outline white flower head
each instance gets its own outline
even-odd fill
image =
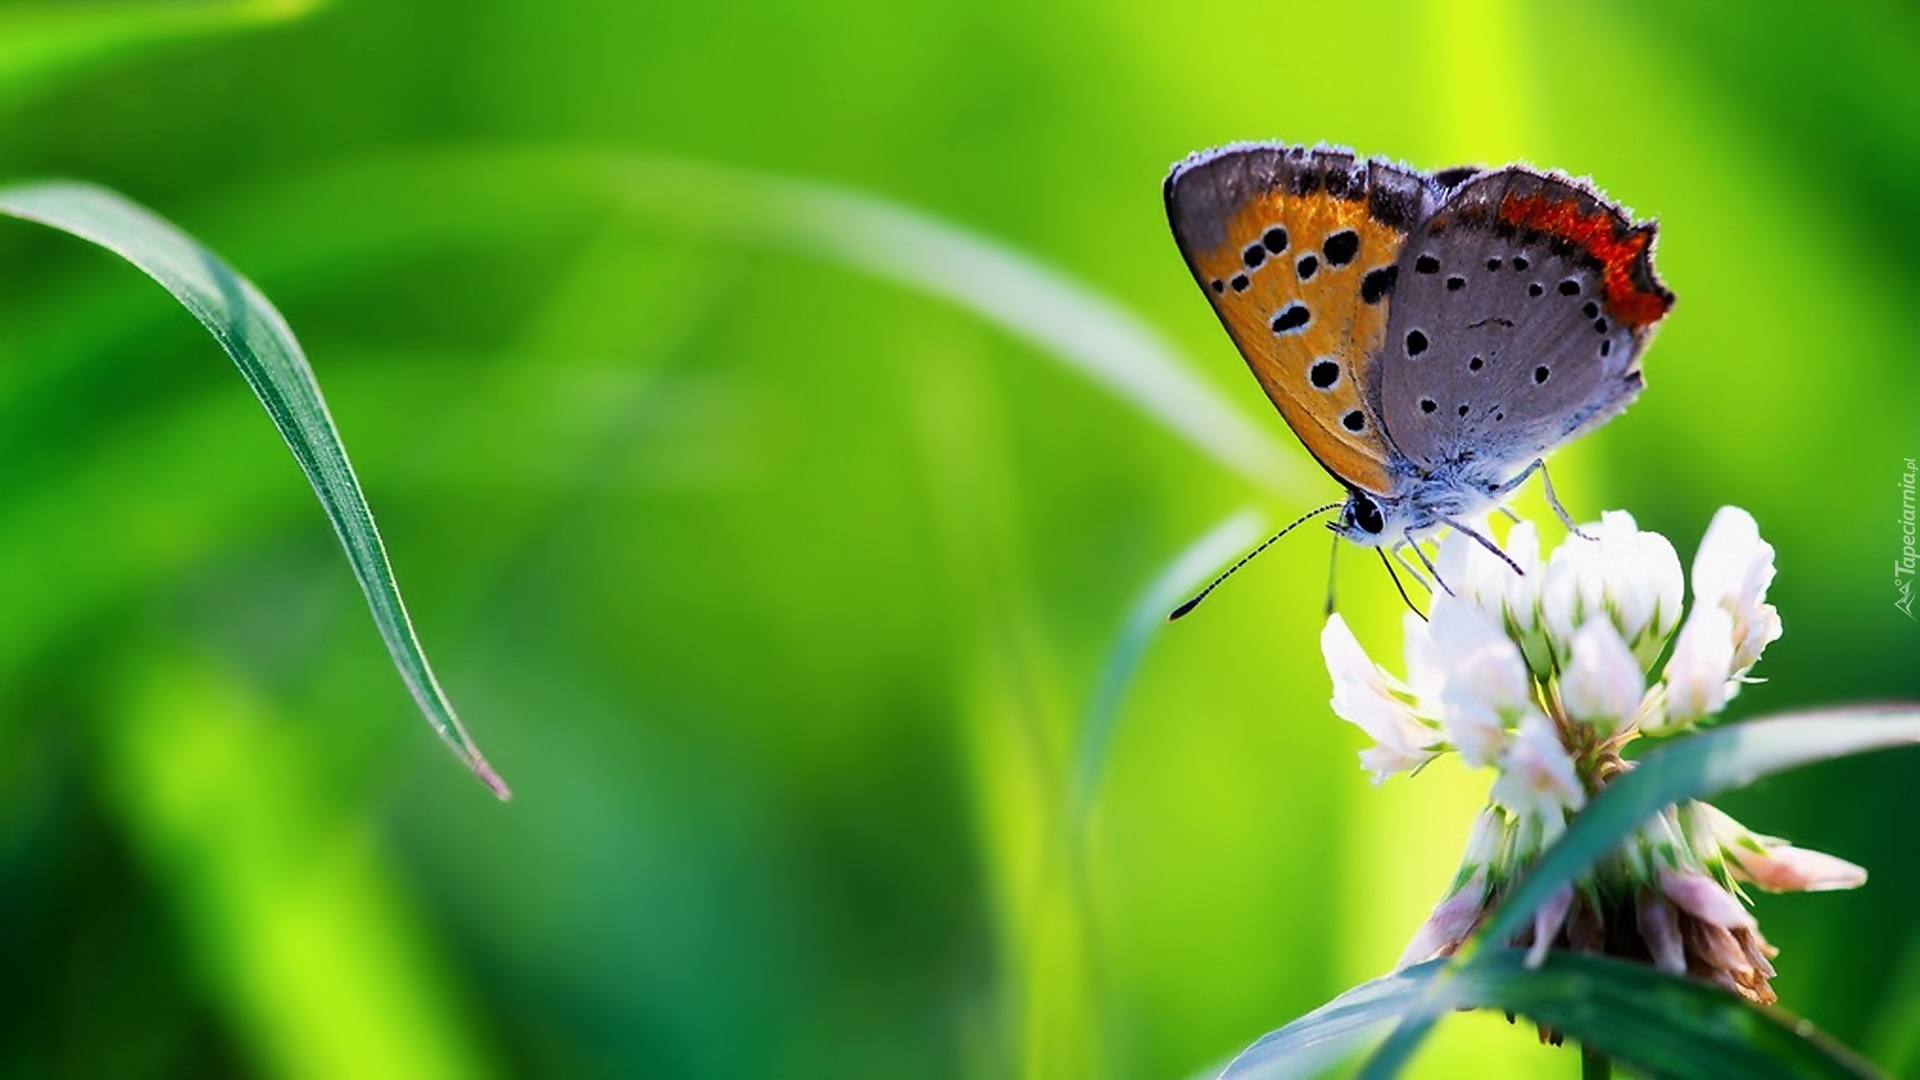
[[[1372,663],[1339,614],[1330,616],[1321,636],[1322,649],[1333,683],[1331,706],[1336,715],[1358,727],[1377,743],[1360,754],[1362,762],[1378,783],[1391,773],[1414,769],[1438,754],[1440,734],[1407,703],[1408,689]]]
[[[1570,716],[1592,728],[1603,740],[1628,729],[1639,710],[1646,688],[1643,670],[1612,621],[1605,618],[1590,618],[1573,637],[1569,662],[1560,682],[1561,700]]]
[[[1484,917],[1488,904],[1560,836],[1592,795],[1635,767],[1623,748],[1635,736],[1679,730],[1721,711],[1780,628],[1778,613],[1764,601],[1774,575],[1773,553],[1746,512],[1726,507],[1715,516],[1692,567],[1693,607],[1683,612],[1686,577],[1672,545],[1622,512],[1608,512],[1588,536],[1569,537],[1543,559],[1533,526],[1517,522],[1502,549],[1524,573],[1461,529],[1442,538],[1436,563],[1443,589],[1433,596],[1428,619],[1405,617],[1405,683],[1373,663],[1338,616],[1329,619],[1321,641],[1333,681],[1333,710],[1375,740],[1360,757],[1378,780],[1453,750],[1470,766],[1495,769],[1491,790],[1448,891],[1407,947],[1401,967],[1456,950]],[[1535,966],[1555,947],[1632,956],[1669,972],[1722,985],[1756,1003],[1772,1002],[1773,950],[1745,906],[1742,883],[1777,892],[1858,887],[1867,872],[1843,859],[1754,833],[1708,804],[1689,800],[1652,813],[1618,846],[1535,909],[1532,928],[1514,937]],[[1672,642],[1665,667],[1652,670]]]

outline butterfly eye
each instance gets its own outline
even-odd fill
[[[1371,535],[1377,535],[1385,529],[1385,523],[1381,511],[1376,502],[1366,495],[1356,490],[1350,493],[1348,507],[1349,517],[1362,531]]]

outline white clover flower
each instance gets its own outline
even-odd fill
[[[1569,664],[1560,681],[1561,701],[1571,717],[1588,725],[1603,742],[1627,730],[1638,713],[1646,688],[1642,668],[1610,619],[1592,617],[1573,637]]]
[[[1678,732],[1719,714],[1780,628],[1778,613],[1764,600],[1774,574],[1773,553],[1746,512],[1726,507],[1715,516],[1692,567],[1693,609],[1683,613],[1684,575],[1672,544],[1619,511],[1606,513],[1591,538],[1568,538],[1543,559],[1532,524],[1515,524],[1503,549],[1524,574],[1462,532],[1443,537],[1435,564],[1445,589],[1434,596],[1429,620],[1405,618],[1405,683],[1371,662],[1338,615],[1330,618],[1321,642],[1334,683],[1333,708],[1376,741],[1361,757],[1377,780],[1455,751],[1470,767],[1491,767],[1496,773],[1452,886],[1408,945],[1401,966],[1450,953],[1470,935],[1493,903],[1601,788],[1634,767],[1622,751],[1639,735]],[[1666,971],[1716,982],[1756,1002],[1772,1002],[1773,953],[1745,906],[1737,881],[1774,891],[1851,888],[1865,881],[1865,871],[1848,861],[1757,834],[1706,803],[1688,802],[1652,814],[1621,846],[1536,910],[1533,924],[1508,943],[1526,946],[1528,963],[1537,965],[1552,948],[1625,952]],[[1655,679],[1654,664],[1672,641],[1671,654]]]
[[[1436,756],[1441,740],[1439,732],[1409,706],[1407,688],[1373,664],[1338,614],[1330,616],[1321,636],[1322,651],[1333,681],[1332,708],[1336,715],[1358,727],[1378,744],[1361,753],[1362,765],[1374,773],[1376,783],[1391,773],[1413,769]]]

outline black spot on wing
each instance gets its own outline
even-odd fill
[[[1370,270],[1363,278],[1361,288],[1361,297],[1366,304],[1376,304],[1392,292],[1397,280],[1398,265],[1391,265]]]
[[[1352,261],[1359,251],[1360,239],[1356,231],[1348,229],[1329,235],[1322,245],[1322,250],[1330,266],[1342,266]]]
[[[1295,302],[1274,317],[1270,325],[1273,332],[1277,334],[1284,334],[1296,331],[1304,327],[1309,323],[1311,314],[1308,308],[1303,304]]]

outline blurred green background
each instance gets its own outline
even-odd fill
[[[1078,847],[1068,821],[1074,746],[1142,591],[1203,534],[1248,505],[1272,523],[1336,494],[1300,456],[1190,282],[1165,228],[1158,185],[1170,161],[1233,139],[1329,140],[1429,167],[1522,159],[1593,177],[1663,229],[1657,263],[1680,302],[1645,361],[1650,390],[1626,415],[1555,459],[1563,496],[1583,517],[1624,506],[1690,554],[1717,505],[1746,505],[1777,548],[1785,632],[1734,715],[1917,694],[1920,629],[1892,607],[1901,460],[1920,453],[1913,291],[1920,286],[1920,12],[1890,3],[1846,6],[1472,3],[1194,9],[1104,3],[540,4],[507,0],[0,4],[0,178],[85,177],[140,199],[220,251],[280,305],[307,348],[383,528],[424,640],[477,739],[518,792],[501,806],[449,759],[411,709],[309,488],[218,349],[159,289],[97,250],[22,224],[0,228],[0,1075],[45,1077],[1187,1077],[1392,962],[1448,879],[1488,779],[1447,764],[1375,789],[1354,763],[1361,736],[1331,716],[1317,647],[1327,550],[1317,533],[1290,539],[1138,657]],[[722,185],[693,213],[647,185],[663,160],[857,190],[1018,252],[1131,311],[1288,458],[1264,488],[967,306],[788,241],[777,206]],[[1748,824],[1869,866],[1859,893],[1761,899],[1784,1002],[1899,1074],[1920,1075],[1920,885],[1910,753],[1814,768],[1723,800]],[[1451,1019],[1420,1061],[1423,1075],[1575,1075],[1575,1056],[1477,1014]],[[1344,560],[1340,606],[1380,657],[1398,652],[1398,600],[1370,560]]]

